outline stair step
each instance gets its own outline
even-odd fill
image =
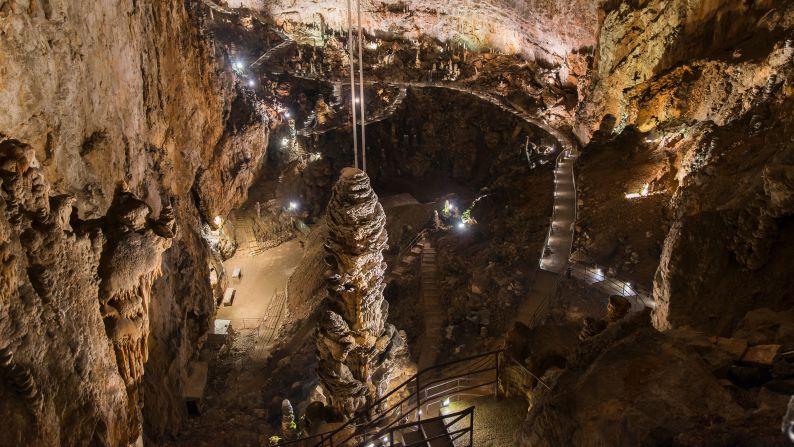
[[[403,441],[407,445],[412,445],[420,443],[425,440],[423,433],[419,430],[412,431],[406,430],[402,432]]]
[[[421,426],[427,440],[436,436],[442,436],[438,438],[430,440],[428,443],[431,447],[454,447],[454,444],[449,436],[443,421],[439,419],[427,422],[423,422]]]

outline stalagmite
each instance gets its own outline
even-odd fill
[[[383,297],[385,264],[382,253],[387,247],[386,220],[383,209],[370,185],[369,177],[359,169],[345,168],[334,188],[327,212],[329,235],[325,246],[327,252],[326,261],[329,265],[327,285],[328,296],[327,307],[321,322],[317,340],[318,372],[321,384],[332,408],[341,415],[349,418],[385,394],[391,378],[399,368],[394,368],[408,358],[405,342],[393,325],[387,324],[388,304]]]

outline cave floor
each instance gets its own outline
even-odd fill
[[[505,447],[514,445],[515,433],[521,425],[527,411],[527,401],[522,397],[514,397],[497,400],[491,397],[483,397],[475,399],[453,402],[449,406],[447,412],[452,413],[463,410],[471,406],[475,406],[474,417],[474,424],[473,445],[479,447]],[[453,425],[452,429],[464,428],[465,424]],[[468,437],[461,439],[463,446],[468,442]]]
[[[234,303],[230,306],[221,306],[218,310],[216,318],[232,320],[233,327],[241,328],[256,324],[269,313],[272,307],[282,305],[278,302],[277,293],[283,291],[289,278],[301,259],[303,251],[299,240],[292,240],[276,247],[259,253],[255,250],[241,247],[234,256],[224,262],[226,272],[233,272],[236,268],[241,268],[241,279],[231,279],[230,286],[236,289]]]

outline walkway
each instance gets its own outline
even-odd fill
[[[554,195],[554,206],[549,230],[539,263],[541,269],[559,274],[564,272],[571,253],[573,238],[574,225],[576,218],[576,192],[573,167],[575,158],[569,151],[563,151],[560,155],[554,173],[555,180]]]
[[[570,265],[572,270],[572,276],[583,281],[590,287],[599,289],[606,294],[622,296],[628,299],[632,305],[631,312],[637,312],[647,308],[653,308],[655,304],[650,293],[641,289],[635,284],[616,278],[607,276],[600,268],[591,267],[583,264],[571,261]]]
[[[420,298],[425,325],[425,329],[417,344],[421,348],[418,364],[419,370],[435,365],[439,353],[441,342],[441,334],[446,315],[441,304],[440,293],[437,274],[436,251],[431,245],[429,240],[424,240],[422,250],[420,272]]]

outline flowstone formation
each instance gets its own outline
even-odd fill
[[[326,260],[330,268],[327,281],[328,305],[320,325],[317,342],[318,374],[330,406],[342,416],[349,418],[385,394],[392,376],[407,359],[407,348],[404,340],[392,324],[387,324],[388,303],[383,296],[384,284],[383,279],[386,268],[382,253],[387,248],[386,219],[383,209],[371,187],[368,176],[358,169],[345,168],[334,187],[327,214],[329,233],[325,247],[327,252]]]
[[[101,313],[108,336],[114,348],[118,370],[128,390],[131,415],[135,415],[142,404],[142,390],[140,386],[148,353],[149,320],[148,313],[153,281],[161,275],[162,253],[169,248],[176,231],[175,218],[170,204],[164,206],[157,221],[149,219],[151,210],[145,202],[138,200],[123,183],[118,189],[107,215],[103,230],[107,241],[98,272],[101,280],[99,300]]]

